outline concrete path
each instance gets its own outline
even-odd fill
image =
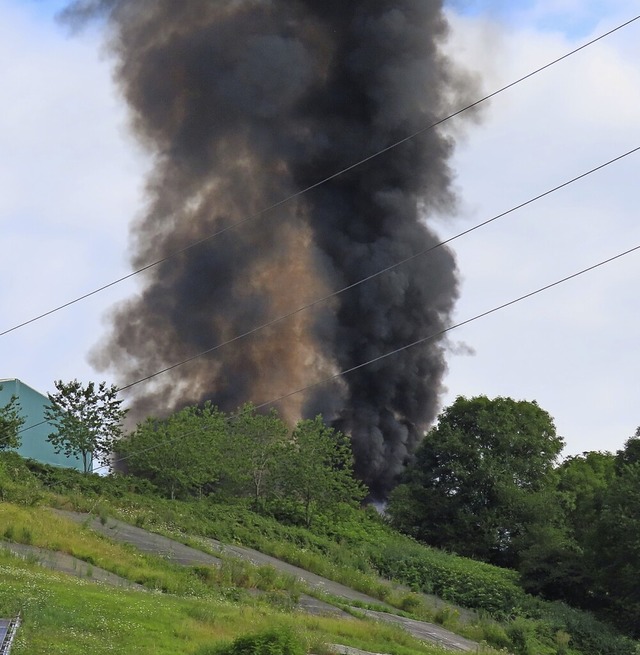
[[[222,562],[219,558],[173,540],[109,517],[104,523],[100,520],[84,514],[59,510],[53,510],[59,515],[80,523],[86,523],[94,530],[115,540],[129,543],[143,552],[164,557],[170,561],[186,565],[202,564],[215,566]],[[280,571],[293,575],[313,588],[349,601],[355,601],[380,606],[385,605],[379,600],[345,586],[249,548],[223,544],[213,539],[203,539],[204,543],[211,549],[227,555],[235,556],[252,562],[258,565],[269,565]],[[376,620],[388,622],[400,625],[417,638],[443,647],[450,650],[465,652],[479,652],[479,644],[459,636],[437,625],[402,617],[391,613],[366,610],[357,610]],[[300,604],[309,611],[324,612],[341,611],[329,604],[306,595]]]
[[[401,626],[411,634],[421,640],[439,645],[449,650],[474,653],[479,651],[479,644],[451,632],[437,625],[383,612],[368,610],[363,610],[364,614],[380,621],[395,623]]]
[[[12,553],[26,559],[32,559],[44,567],[92,581],[100,582],[116,586],[144,590],[142,586],[96,566],[91,565],[84,561],[63,553],[23,544],[1,541],[0,546]]]
[[[287,573],[303,581],[315,590],[350,600],[386,607],[390,610],[395,609],[384,602],[318,575],[301,568],[255,550],[249,548],[232,545],[226,545],[209,538],[203,538],[203,542],[211,549],[229,555],[234,555],[242,559],[250,561],[258,566],[267,565],[271,566],[282,572]]]
[[[341,597],[348,601],[356,601],[386,607],[391,611],[396,609],[379,600],[301,568],[282,561],[249,548],[231,545],[225,545],[213,539],[204,539],[205,543],[211,548],[223,553],[236,555],[241,558],[246,559],[258,565],[270,565],[278,570],[288,573],[305,582],[312,588],[334,596]],[[367,610],[357,610],[376,620],[399,624],[412,634],[420,639],[440,645],[451,650],[466,652],[476,652],[479,647],[477,643],[459,636],[437,625],[403,617],[391,613]]]
[[[219,558],[158,534],[142,529],[109,517],[104,523],[99,519],[81,513],[59,510],[52,510],[58,515],[82,524],[86,523],[93,530],[116,541],[127,543],[133,546],[143,553],[162,557],[171,562],[183,565],[199,565],[218,566],[222,563]]]

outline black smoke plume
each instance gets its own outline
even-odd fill
[[[131,110],[134,133],[155,157],[144,210],[132,229],[135,268],[155,261],[242,220],[426,126],[446,114],[453,98],[465,93],[459,75],[440,50],[448,29],[439,0],[87,0],[73,4],[65,13],[73,21],[101,14],[106,23],[110,48],[117,61],[116,78]],[[439,241],[426,222],[434,211],[450,210],[454,203],[449,165],[453,141],[436,130],[432,130],[250,221],[168,259],[145,273],[140,293],[114,310],[112,334],[92,357],[99,368],[114,368],[123,385],[180,361],[371,274]],[[306,386],[443,329],[447,325],[458,293],[455,259],[449,249],[442,248],[342,294],[329,302],[268,328],[137,387],[131,399],[134,417],[161,413],[209,398],[228,411],[248,400],[260,403]],[[280,402],[281,412],[290,420],[319,413],[352,436],[358,473],[378,497],[385,495],[438,410],[445,364],[443,339],[437,338]]]

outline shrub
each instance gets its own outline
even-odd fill
[[[495,617],[510,617],[526,600],[526,595],[518,585],[515,573],[487,564],[451,555],[425,547],[416,546],[412,548],[408,544],[401,548],[393,546],[381,549],[372,554],[372,559],[379,572],[386,577],[398,580],[408,585],[413,589],[436,594],[448,602],[485,611]]]
[[[31,530],[27,526],[23,526],[19,538],[19,542],[23,544],[30,545],[33,543],[33,535]]]
[[[533,655],[531,649],[530,641],[531,623],[521,618],[517,618],[509,624],[506,631],[513,648],[516,655]]]
[[[497,622],[485,619],[480,622],[479,627],[481,631],[483,641],[493,648],[507,650],[511,647],[511,642],[504,628],[499,624]]]
[[[437,610],[434,615],[433,619],[435,623],[445,626],[445,625],[450,627],[458,622],[459,616],[459,611],[449,606],[445,605]]]
[[[553,603],[553,619],[559,623],[559,629],[571,635],[571,647],[585,653],[603,655],[637,655],[636,645],[633,641],[622,636],[614,630],[585,611],[575,610],[562,603]]]
[[[571,637],[568,633],[561,630],[558,630],[555,636],[555,640],[557,647],[557,655],[567,655],[569,651],[569,645],[571,641]]]
[[[409,593],[402,597],[400,601],[400,609],[410,613],[415,611],[422,607],[423,603],[421,597],[417,594],[413,593]]]
[[[6,501],[28,506],[32,506],[40,502],[43,496],[40,482],[31,474],[23,458],[15,452],[0,453],[0,501]]]
[[[289,628],[281,627],[275,627],[266,631],[239,637],[234,642],[205,647],[196,651],[196,655],[305,655],[306,650],[302,642]]]

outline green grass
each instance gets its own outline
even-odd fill
[[[145,557],[124,546],[117,545],[65,520],[53,521],[45,505],[91,512],[105,520],[109,515],[197,546],[201,536],[252,547],[391,603],[414,617],[433,621],[469,638],[518,655],[634,655],[637,646],[589,615],[558,604],[546,603],[523,593],[515,573],[429,548],[391,530],[372,510],[360,511],[345,507],[338,515],[317,518],[311,531],[300,526],[283,524],[271,517],[254,513],[244,504],[220,504],[208,499],[180,502],[158,498],[146,482],[120,477],[102,478],[36,465],[30,470],[22,460],[0,454],[0,498],[15,504],[0,504],[0,536],[66,552],[166,594],[152,594],[160,602],[175,603],[176,626],[195,621],[198,628],[187,633],[211,635],[210,614],[215,613],[215,627],[227,630],[169,652],[194,653],[213,644],[270,624],[257,617],[278,617],[276,621],[303,624],[307,644],[321,650],[322,640],[341,643],[341,635],[352,645],[390,653],[413,652],[417,644],[399,631],[387,627],[386,648],[371,639],[376,633],[370,622],[342,621],[290,615],[294,600],[301,589],[291,577],[277,575],[268,567],[256,567],[228,558],[218,570],[205,567],[182,569],[157,558]],[[140,622],[132,631],[154,634],[168,629],[155,626],[155,615],[150,626]],[[242,630],[234,630],[234,612],[252,616]],[[120,615],[129,618],[127,601],[120,600]],[[263,590],[258,598],[242,589]],[[114,607],[113,625],[117,625],[118,601]],[[438,603],[422,593],[439,595]],[[166,652],[159,650],[133,650],[129,652]],[[53,623],[65,624],[59,615]],[[60,600],[59,609],[69,606]],[[168,648],[177,648],[174,639]]]
[[[221,566],[200,566],[186,567],[171,563],[160,557],[142,554],[126,544],[114,542],[72,521],[58,515],[47,508],[22,507],[6,503],[0,503],[0,524],[4,529],[0,536],[6,540],[31,545],[72,556],[153,590],[180,595],[204,597],[222,593],[238,596],[240,589],[258,590],[269,594],[264,597],[265,602],[282,607],[292,607],[304,587],[292,576],[277,572],[274,568],[266,566],[256,566],[236,558],[222,556]],[[197,545],[197,540],[191,539],[192,544]]]
[[[11,655],[101,655],[105,653],[135,653],[139,655],[168,655],[198,653],[246,634],[281,627],[298,635],[307,650],[313,646],[319,651],[322,644],[338,642],[377,652],[432,655],[441,654],[441,650],[423,644],[394,628],[377,624],[282,613],[262,606],[229,601],[222,598],[187,598],[174,595],[117,589],[47,571],[34,564],[17,559],[0,550],[0,615],[11,615],[20,610],[24,619]]]
[[[48,508],[32,507],[21,507],[6,503],[0,503],[0,523],[4,528],[0,535],[4,539],[67,554],[149,588],[173,593],[201,596],[208,595],[209,591],[199,576],[189,569],[171,564],[160,558],[144,555],[127,546],[113,542],[53,513]]]

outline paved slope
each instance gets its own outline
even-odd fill
[[[217,566],[222,561],[218,558],[170,539],[109,517],[106,522],[79,513],[55,510],[60,515],[80,523],[87,522],[92,529],[113,539],[131,544],[143,552],[162,556],[174,562],[186,565],[201,564]],[[260,565],[268,564],[280,571],[291,574],[304,581],[312,587],[334,596],[370,604],[383,605],[379,600],[295,566],[249,548],[226,545],[212,539],[206,539],[205,544],[221,553],[246,559]],[[437,625],[406,618],[389,613],[361,610],[372,618],[401,625],[410,633],[420,639],[434,643],[451,650],[465,652],[478,652],[479,647],[477,643],[459,636]],[[307,598],[308,607],[323,608],[328,611],[332,606],[315,599]]]
[[[143,590],[144,587],[127,579],[64,553],[23,544],[1,541],[0,543],[3,548],[19,556],[33,558],[41,565],[47,568],[89,580],[112,585]]]
[[[312,588],[319,591],[354,601],[358,601],[369,604],[374,603],[379,606],[385,606],[390,610],[394,609],[379,600],[340,584],[296,566],[250,548],[223,544],[213,539],[202,539],[212,550],[217,550],[228,555],[234,555],[260,566],[265,565],[271,566],[282,572],[292,575],[308,584]]]
[[[115,540],[132,545],[142,552],[162,557],[172,562],[184,565],[206,565],[215,566],[220,565],[221,560],[214,556],[158,534],[136,527],[124,522],[110,518],[104,523],[100,519],[84,514],[60,510],[52,510],[58,515],[82,524],[86,523],[95,531]]]

